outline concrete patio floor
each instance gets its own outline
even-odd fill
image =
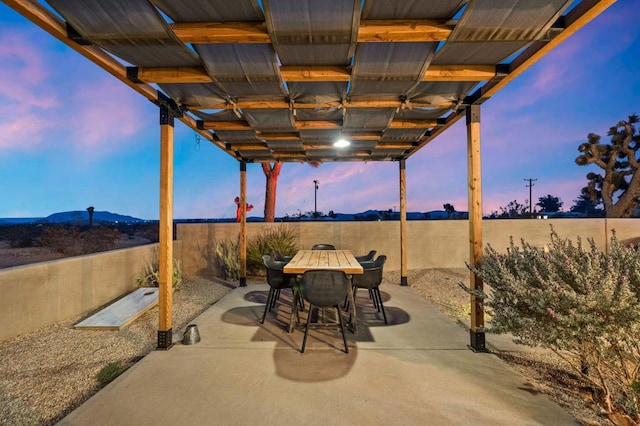
[[[202,340],[195,345],[182,345],[182,330],[174,332],[175,346],[170,350],[152,352],[61,421],[60,425],[238,425],[259,424],[298,425],[302,424],[361,425],[399,424],[404,425],[574,425],[579,423],[563,409],[535,389],[497,357],[489,353],[474,353],[468,347],[469,333],[409,288],[390,285],[381,287],[389,322],[386,326],[363,290],[359,292],[359,333],[347,332],[350,353],[345,355],[340,334],[329,330],[311,330],[304,355],[299,352],[303,335],[301,325],[290,335],[286,330],[289,312],[286,304],[279,305],[277,310],[268,314],[264,325],[260,324],[268,289],[268,285],[250,285],[234,290],[194,320]]]

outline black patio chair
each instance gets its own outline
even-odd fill
[[[289,262],[292,258],[292,256],[288,256],[282,255],[279,251],[274,249],[272,252],[274,260],[282,262]]]
[[[374,260],[375,254],[378,252],[375,250],[371,250],[368,254],[359,256],[355,256],[356,260],[360,263],[372,261]]]
[[[381,285],[383,274],[383,267],[387,257],[384,255],[379,255],[372,265],[363,266],[364,270],[364,274],[354,274],[352,279],[353,299],[354,301],[359,288],[367,289],[369,291],[369,295],[374,305],[378,312],[382,312],[385,324],[388,324],[386,315],[379,287]]]
[[[331,244],[315,244],[312,248],[312,250],[336,250],[335,246]]]
[[[284,274],[283,269],[287,262],[281,262],[275,261],[268,255],[263,255],[263,262],[266,268],[267,281],[270,287],[261,322],[263,324],[267,314],[274,307],[279,298],[282,289],[291,289],[292,294],[291,313],[289,328],[289,332],[292,332],[294,327],[294,316],[298,316],[297,308],[300,297],[296,280],[296,276],[292,274]]]
[[[350,276],[341,271],[331,270],[311,270],[304,273],[300,282],[300,291],[302,298],[309,303],[309,308],[303,341],[300,353],[304,353],[309,329],[312,326],[311,319],[314,309],[323,308],[335,308],[338,319],[335,323],[314,324],[317,326],[339,326],[342,336],[345,348],[345,353],[348,353],[348,346],[344,330],[344,325],[340,305],[342,301],[348,293],[351,282]]]

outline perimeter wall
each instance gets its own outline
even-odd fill
[[[148,266],[157,259],[158,244],[141,246],[9,268],[0,269],[0,342],[22,334],[27,333],[55,323],[91,313],[138,288],[137,278],[142,275]],[[176,242],[174,246],[174,257],[181,258],[180,243]]]
[[[400,270],[400,221],[359,222],[343,222],[319,221],[314,222],[260,223],[247,223],[247,239],[251,238],[267,230],[273,230],[283,226],[293,230],[297,236],[298,249],[310,249],[315,243],[330,243],[341,249],[348,249],[357,255],[364,254],[373,249],[388,256],[385,270]],[[516,243],[520,245],[520,237],[534,245],[542,247],[550,241],[551,225],[561,237],[575,240],[579,236],[584,240],[592,237],[599,248],[606,249],[609,239],[610,231],[615,229],[618,240],[624,241],[640,237],[640,219],[553,219],[545,220],[501,219],[483,221],[483,246],[490,245],[499,251],[506,250],[512,235]],[[431,221],[407,221],[407,249],[408,269],[441,268],[464,268],[469,256],[469,222],[465,220],[435,220]],[[177,224],[177,238],[183,243],[183,271],[186,276],[218,276],[215,259],[215,248],[217,243],[231,239],[236,240],[240,230],[240,224],[236,223],[218,224]]]
[[[149,264],[157,258],[157,244],[149,245],[10,268],[0,269],[0,342],[61,321],[81,316],[85,317],[138,288],[137,279]],[[267,230],[287,226],[297,234],[297,248],[308,248],[317,243],[329,243],[358,254],[364,254],[373,249],[389,257],[384,270],[400,270],[400,223],[396,221],[368,222],[319,222],[265,223],[247,223],[248,239]],[[483,242],[501,251],[507,247],[512,235],[518,244],[521,237],[533,245],[543,247],[549,240],[551,224],[562,238],[593,238],[600,248],[605,250],[611,230],[615,230],[619,241],[640,241],[640,219],[556,219],[552,220],[488,220],[483,222]],[[469,224],[463,220],[408,221],[407,259],[409,269],[444,268],[464,268],[469,255]],[[174,246],[174,257],[182,262],[184,277],[220,277],[215,265],[215,249],[217,242],[238,238],[240,225],[236,223],[224,224],[178,224]]]

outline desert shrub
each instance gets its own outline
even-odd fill
[[[216,248],[216,262],[222,269],[225,279],[235,281],[239,280],[240,267],[239,252],[239,236],[236,240],[228,239],[228,240],[217,243]]]
[[[114,248],[116,241],[120,238],[121,234],[119,230],[114,228],[103,226],[98,227],[93,227],[77,234],[79,240],[77,245],[81,254],[87,254],[110,250]]]
[[[38,245],[38,240],[42,234],[43,230],[42,225],[36,224],[18,224],[14,225],[6,225],[0,226],[0,240],[5,240],[9,242],[10,247],[15,248],[19,248],[32,247]]]
[[[77,254],[78,252],[76,247],[79,240],[80,240],[78,227],[68,227],[64,225],[48,225],[43,231],[38,240],[38,246],[53,248],[56,252],[66,254]]]
[[[112,362],[103,367],[96,375],[96,379],[100,384],[101,386],[105,386],[111,382],[129,368],[128,366],[119,361],[117,362]]]
[[[157,258],[153,262],[147,265],[142,275],[136,279],[140,287],[159,287],[159,262]],[[180,260],[173,259],[173,268],[172,286],[174,290],[178,290],[180,288],[182,281],[182,268]]]
[[[113,249],[117,240],[121,235],[118,229],[107,226],[99,226],[88,228],[81,228],[76,226],[62,225],[48,225],[43,230],[41,235],[37,241],[39,246],[52,248],[57,252],[65,254],[76,255],[89,254]]]
[[[263,266],[262,257],[265,253],[271,255],[273,250],[277,250],[284,255],[294,255],[297,250],[295,243],[297,238],[296,233],[286,226],[281,226],[273,230],[266,231],[247,241],[247,273],[250,275],[259,275],[263,273]],[[216,260],[222,269],[226,279],[235,280],[239,279],[240,270],[239,247],[239,237],[234,240],[230,239],[218,243],[216,247]]]
[[[486,247],[486,254],[479,265],[470,268],[491,288],[490,292],[478,292],[488,313],[492,316],[490,326],[487,331],[495,333],[511,333],[519,344],[549,348],[564,360],[573,371],[595,390],[599,404],[608,412],[627,415],[635,421],[640,420],[638,402],[640,387],[640,346],[638,342],[640,327],[640,255],[634,248],[620,244],[613,233],[608,253],[597,249],[593,240],[588,240],[586,247],[578,237],[576,245],[570,240],[560,238],[552,228],[548,250],[540,250],[521,239],[521,246],[516,246],[512,240],[506,253],[499,253],[490,246]]]
[[[262,258],[263,255],[272,255],[273,250],[277,250],[282,254],[286,256],[293,256],[297,250],[295,243],[297,237],[296,233],[286,226],[282,225],[277,228],[272,230],[266,231],[249,240],[247,244],[247,265],[248,273],[255,275],[262,273],[264,269]]]

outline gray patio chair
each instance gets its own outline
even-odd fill
[[[387,257],[384,255],[379,255],[372,265],[363,266],[364,270],[364,274],[354,274],[352,281],[353,297],[355,301],[357,290],[360,288],[367,289],[375,307],[378,312],[382,312],[385,324],[388,324],[386,315],[379,287],[381,285],[383,274],[383,267]]]
[[[315,244],[312,248],[312,250],[336,250],[335,246],[331,244]]]
[[[263,260],[266,270],[267,281],[270,287],[261,322],[263,324],[267,314],[274,307],[279,298],[282,289],[291,289],[292,293],[291,314],[289,326],[289,332],[292,332],[294,327],[294,316],[298,316],[297,308],[300,297],[296,280],[296,276],[291,274],[284,274],[283,269],[287,262],[281,262],[275,261],[268,255],[263,255]]]
[[[284,262],[289,262],[292,258],[292,256],[288,256],[282,255],[279,251],[274,249],[272,252],[274,260]]]
[[[368,254],[359,256],[355,256],[356,260],[361,263],[364,262],[373,261],[376,253],[378,252],[375,250],[371,250]]]
[[[339,326],[342,336],[345,349],[345,353],[348,353],[348,346],[344,330],[344,325],[340,305],[342,301],[348,293],[351,282],[350,277],[341,271],[331,270],[311,270],[304,273],[300,282],[300,291],[302,298],[309,303],[309,308],[303,341],[300,353],[304,353],[309,330],[312,325],[311,320],[314,309],[323,308],[335,308],[338,319],[335,323],[314,324],[317,326]]]

